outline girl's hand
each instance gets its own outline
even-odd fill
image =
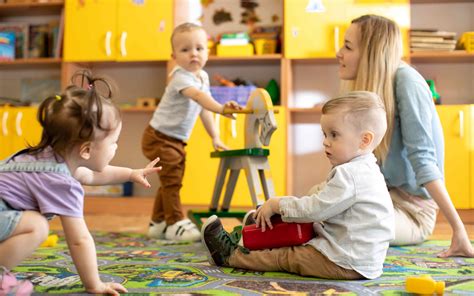
[[[212,139],[214,149],[217,150],[229,150],[229,148],[223,143],[219,137],[216,137]]]
[[[160,171],[162,169],[161,165],[160,167],[155,167],[155,166],[158,162],[160,160],[158,156],[157,158],[149,163],[145,168],[132,170],[130,177],[130,181],[138,183],[148,188],[152,187],[151,186],[146,178],[147,175]]]
[[[279,212],[279,198],[275,197],[273,197],[268,200],[257,209],[255,214],[254,216],[256,220],[256,223],[257,227],[261,227],[262,228],[262,232],[265,232],[267,224],[270,229],[274,229],[271,222],[271,218],[274,214],[278,214]]]
[[[106,283],[101,282],[99,286],[94,288],[88,289],[87,290],[88,293],[97,294],[108,294],[117,296],[121,294],[119,292],[126,293],[129,291],[119,283],[110,282]]]
[[[474,250],[467,235],[468,234],[464,232],[464,234],[453,234],[452,241],[451,239],[451,244],[448,250],[445,250],[437,255],[437,256],[442,258],[451,257],[465,257],[474,258]]]
[[[233,119],[236,119],[235,115],[227,112],[234,110],[241,110],[244,108],[237,103],[238,102],[232,101],[227,101],[223,106],[223,116]]]

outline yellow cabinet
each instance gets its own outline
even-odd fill
[[[474,131],[472,127],[474,123],[474,106],[470,105],[445,105],[436,107],[442,124],[445,143],[445,165],[444,170],[446,186],[455,207],[459,209],[463,209],[474,208]]]
[[[321,1],[323,5],[321,10],[311,10],[308,0],[293,0],[284,2],[284,54],[286,58],[334,58],[339,48],[343,46],[345,32],[350,24],[351,20],[362,15],[371,13],[385,16],[396,21],[401,28],[403,36],[404,50],[405,55],[409,54],[408,33],[408,29],[410,25],[410,8],[408,0],[387,1],[379,1],[341,0]]]
[[[181,200],[184,204],[199,205],[210,205],[219,162],[219,159],[210,157],[210,153],[213,151],[212,142],[205,130],[200,120],[198,120],[188,143],[186,167],[183,185],[181,192]],[[275,107],[280,111],[275,116],[278,127],[272,137],[269,148],[270,152],[269,161],[276,195],[286,195],[286,189],[286,113],[284,107]],[[231,149],[244,149],[244,115],[239,113],[234,123],[229,119],[222,117],[219,120],[220,133],[222,141]],[[243,169],[240,173],[236,187],[232,199],[231,208],[241,206],[252,206],[251,198]],[[231,126],[235,123],[235,127]]]
[[[27,147],[28,144],[33,145],[38,143],[41,137],[41,127],[36,117],[37,112],[37,108],[33,107],[8,107],[0,107],[0,159],[3,159],[9,156],[13,153]]]
[[[73,0],[65,0],[65,23],[64,60],[69,61],[129,61],[166,60],[170,58],[171,52],[170,38],[173,27],[173,0],[165,0],[138,1],[132,0],[85,0],[81,1]]]

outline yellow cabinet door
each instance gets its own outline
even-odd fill
[[[117,60],[123,61],[144,60],[166,60],[170,58],[171,54],[171,48],[170,39],[173,28],[173,20],[172,16],[173,10],[173,0],[138,1],[124,0],[118,2],[117,43]]]
[[[344,40],[344,35],[352,20],[365,14],[374,14],[381,15],[394,20],[401,27],[405,55],[409,54],[408,33],[408,29],[410,25],[410,6],[408,0],[387,1],[376,1],[340,0],[322,1],[324,10],[317,12],[311,12],[307,10],[310,6],[308,0],[293,0],[289,1],[284,1],[284,54],[286,58],[334,58],[338,50],[343,46]]]
[[[114,60],[117,53],[114,45],[118,37],[116,33],[116,0],[65,0],[65,22],[64,45],[64,61],[109,61]]]
[[[13,141],[13,152],[26,148],[29,145],[35,145],[40,142],[42,130],[41,126],[37,120],[37,107],[17,107],[13,109],[12,116],[12,131],[14,135],[12,139]]]
[[[195,125],[190,138],[187,144],[186,151],[185,176],[184,174],[183,186],[180,192],[182,203],[190,205],[210,205],[216,174],[219,162],[218,158],[211,158],[210,154],[213,150],[212,141],[206,131],[200,119],[198,119]]]
[[[41,127],[36,118],[37,107],[0,107],[0,159],[4,159],[19,150],[26,148],[28,143],[29,144],[33,145],[39,142],[41,135]]]
[[[9,156],[12,152],[12,134],[10,121],[11,115],[10,107],[0,107],[0,160],[2,160]]]
[[[472,182],[471,161],[473,147],[472,142],[471,118],[472,114],[472,107],[467,105],[445,105],[436,107],[442,124],[445,143],[445,163],[444,170],[446,186],[455,207],[459,209],[466,209],[472,207],[472,190],[471,186]]]
[[[324,10],[320,12],[316,12],[306,11],[311,1],[305,0],[286,0],[284,3],[284,54],[286,58],[334,58],[337,51],[342,45],[343,38],[345,30],[349,25],[349,20],[346,16],[346,11],[352,2],[351,0],[340,0],[322,1]]]

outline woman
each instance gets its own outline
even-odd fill
[[[388,127],[386,135],[375,152],[386,180],[395,209],[395,239],[391,245],[419,244],[432,235],[439,207],[447,219],[453,231],[450,248],[437,255],[441,257],[459,256],[474,257],[474,250],[461,220],[451,201],[443,180],[444,145],[441,125],[433,103],[431,93],[424,78],[413,68],[401,61],[402,53],[402,44],[400,30],[394,22],[384,17],[373,15],[365,15],[353,20],[346,33],[344,45],[337,54],[339,65],[339,76],[342,80],[342,91],[360,90],[373,91],[383,99],[386,108]]]

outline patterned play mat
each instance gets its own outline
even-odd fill
[[[384,267],[384,275],[376,280],[356,281],[334,281],[306,278],[285,273],[267,272],[258,272],[229,268],[220,268],[208,265],[203,246],[199,243],[171,243],[163,241],[150,240],[139,234],[109,233],[94,233],[98,256],[100,273],[103,280],[122,283],[133,295],[152,295],[168,293],[181,294],[250,295],[409,295],[404,292],[404,281],[406,276],[413,275],[429,274],[437,281],[441,280],[446,282],[446,295],[474,295],[474,259],[458,258],[440,259],[435,255],[448,245],[448,241],[430,241],[418,246],[401,247],[391,248]],[[28,278],[35,284],[35,295],[54,293],[69,294],[85,294],[83,287],[71,261],[63,236],[60,234],[59,244],[55,247],[40,248],[20,266],[13,270],[19,278]]]

